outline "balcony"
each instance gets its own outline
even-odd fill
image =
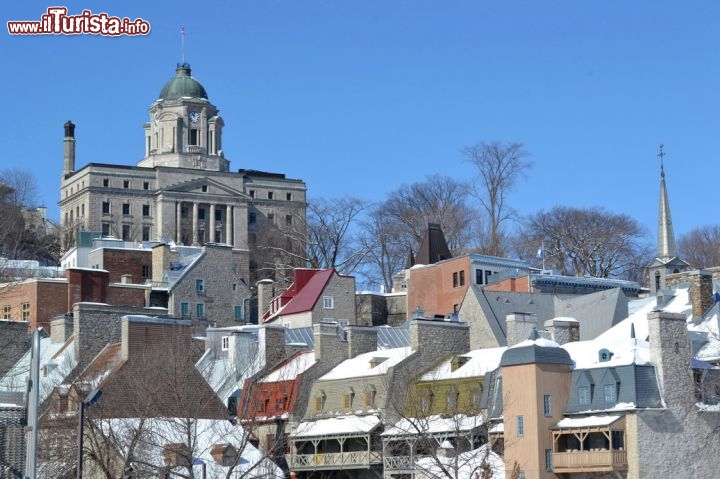
[[[351,452],[329,453],[307,454],[292,454],[290,457],[290,468],[296,470],[323,469],[344,469],[367,468],[374,464],[378,464],[382,462],[382,453],[373,451],[353,451]]]
[[[387,472],[406,472],[410,471],[413,467],[414,462],[410,456],[386,456],[383,461],[384,465],[384,470]]]
[[[557,452],[553,453],[553,472],[558,473],[583,472],[596,472],[622,470],[627,469],[627,452],[623,450],[604,450],[577,451]]]

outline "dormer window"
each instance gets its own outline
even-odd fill
[[[370,361],[370,366],[371,368],[375,368],[382,363],[388,359],[385,357],[373,357]]]
[[[322,390],[317,393],[314,399],[314,411],[317,413],[322,412],[325,406],[326,396],[325,392]]]
[[[583,405],[589,405],[591,400],[590,393],[590,388],[587,386],[583,386],[578,388],[578,404]]]
[[[607,384],[603,386],[604,398],[605,403],[615,403],[617,399],[616,393],[617,389],[615,384]]]
[[[353,402],[355,394],[353,389],[352,387],[348,387],[345,391],[343,395],[343,407],[345,411],[349,411],[352,407]]]
[[[455,356],[451,361],[451,372],[453,372],[460,368],[468,362],[470,358],[466,356]]]
[[[365,391],[364,399],[365,407],[368,408],[374,408],[375,406],[376,388],[372,385],[368,385]]]

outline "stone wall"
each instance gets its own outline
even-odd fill
[[[358,292],[356,295],[356,324],[361,325],[370,326],[385,325],[398,326],[405,322],[407,318],[407,295],[404,293],[395,293],[387,294],[367,292]]]
[[[347,321],[347,324],[356,324],[355,282],[355,278],[351,276],[344,276],[333,273],[313,309],[313,323],[323,320]],[[332,298],[333,308],[326,308],[323,297],[328,296]]]
[[[29,322],[9,320],[0,320],[0,349],[3,353],[0,353],[0,378],[30,349],[30,342],[28,338],[29,326]]]
[[[537,319],[535,314],[521,313],[508,314],[506,318],[507,332],[507,346],[509,347],[517,344],[530,338],[533,329],[537,329]]]

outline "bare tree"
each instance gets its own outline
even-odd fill
[[[414,240],[405,233],[403,227],[389,216],[384,213],[384,209],[381,205],[373,208],[361,223],[361,231],[359,240],[362,247],[366,252],[362,266],[359,271],[364,283],[369,286],[381,284],[385,291],[391,291],[393,283],[393,275],[405,267],[409,253],[416,247]]]
[[[366,254],[366,250],[357,239],[356,232],[357,224],[370,203],[357,198],[346,197],[337,199],[318,199],[309,202],[307,211],[308,257],[311,268],[336,268],[342,274],[352,274]]]
[[[650,252],[646,241],[645,230],[632,218],[626,215],[610,213],[601,208],[582,209],[567,207],[556,207],[548,211],[542,211],[529,217],[523,230],[519,235],[516,244],[519,256],[531,259],[537,264],[542,260],[534,255],[542,245],[542,254],[546,267],[560,270],[564,274],[607,278],[636,279],[647,262]]]
[[[720,225],[716,224],[696,228],[681,237],[678,242],[678,250],[680,257],[696,268],[704,268],[720,266]]]
[[[504,224],[515,216],[514,210],[506,203],[507,197],[517,182],[532,167],[532,163],[526,159],[528,154],[521,143],[505,143],[493,141],[488,143],[482,142],[464,148],[463,152],[469,162],[476,167],[479,180],[476,184],[475,193],[484,211],[488,215],[487,234],[488,243],[485,248],[485,253],[495,256],[505,256],[506,251],[503,246],[505,234]]]

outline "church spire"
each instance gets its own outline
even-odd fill
[[[661,165],[660,176],[661,176],[659,208],[658,227],[657,258],[666,261],[676,256],[676,248],[674,232],[671,217],[669,204],[666,187],[663,161],[665,154],[663,150],[664,145],[661,144],[659,154]]]

